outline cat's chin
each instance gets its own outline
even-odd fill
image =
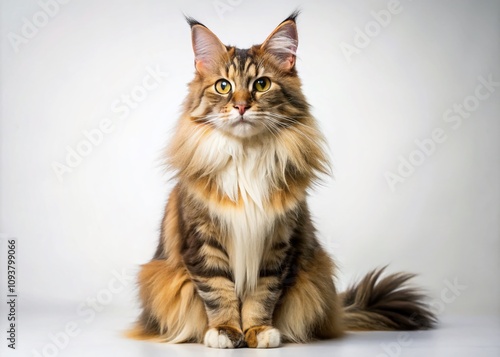
[[[225,133],[237,138],[244,139],[248,139],[261,133],[264,129],[250,122],[246,121],[244,122],[238,122],[228,126],[224,127],[223,130]]]

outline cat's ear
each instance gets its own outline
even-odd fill
[[[192,44],[195,57],[195,66],[197,71],[201,73],[213,70],[222,56],[227,53],[227,49],[217,37],[214,33],[213,33],[205,26],[192,18],[186,17],[186,19],[191,26]]]
[[[268,37],[261,46],[263,50],[273,55],[278,61],[283,70],[288,71],[294,68],[296,60],[296,54],[298,43],[298,36],[296,24],[296,18],[300,12],[296,11],[280,24]]]

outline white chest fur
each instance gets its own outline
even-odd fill
[[[271,170],[275,170],[275,151],[270,146],[263,150],[262,146],[246,148],[241,145],[224,148],[229,151],[230,158],[225,168],[220,171],[217,182],[219,189],[233,201],[236,202],[241,198],[244,204],[238,208],[229,209],[219,215],[227,230],[230,238],[229,247],[229,254],[235,280],[235,289],[239,296],[255,289],[259,275],[261,260],[269,233],[272,229],[274,218],[272,214],[265,209],[265,201],[267,200],[271,184]]]

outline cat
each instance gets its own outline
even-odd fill
[[[334,283],[335,265],[316,237],[306,200],[307,191],[320,176],[329,173],[329,161],[324,149],[325,139],[310,112],[310,107],[303,94],[295,66],[298,41],[296,21],[298,12],[294,12],[275,29],[262,44],[243,49],[225,45],[204,25],[190,17],[186,18],[191,28],[195,71],[178,125],[168,151],[168,164],[176,174],[177,183],[169,197],[162,223],[160,240],[153,259],[141,267],[138,279],[142,312],[129,337],[174,343],[193,342],[216,348],[273,348],[287,342],[303,343],[313,340],[341,337],[347,330],[411,330],[432,328],[437,320],[424,302],[425,296],[418,290],[406,284],[414,276],[402,272],[381,278],[384,268],[372,271],[360,282],[341,293],[337,292]]]

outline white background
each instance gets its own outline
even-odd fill
[[[363,31],[374,20],[371,12],[387,9],[387,1],[238,1],[220,0],[228,6],[223,12],[215,10],[215,1],[74,0],[60,7],[39,32],[15,48],[10,39],[14,33],[22,37],[23,17],[31,21],[41,9],[37,1],[1,0],[1,85],[0,230],[3,238],[18,238],[20,314],[51,307],[67,311],[67,320],[74,318],[77,307],[106,290],[114,271],[132,274],[154,254],[164,205],[172,185],[164,171],[162,155],[194,71],[189,28],[181,14],[186,13],[206,24],[226,43],[246,47],[260,42],[298,6],[303,10],[298,20],[300,42],[297,67],[303,81],[304,91],[329,142],[335,177],[310,192],[310,204],[321,240],[339,265],[338,281],[341,287],[375,267],[388,264],[391,272],[403,270],[418,273],[417,283],[425,287],[441,314],[500,314],[499,150],[500,86],[457,127],[443,120],[443,113],[473,94],[481,77],[500,82],[500,4],[496,1],[401,1],[400,11],[370,39],[370,43],[347,59],[341,44],[353,46],[357,27]],[[407,159],[418,147],[414,141],[430,138],[434,129],[442,128],[447,139],[392,191],[384,176],[388,171],[398,175],[399,155]],[[68,147],[75,149],[85,139],[84,132],[95,129],[107,117],[115,130],[105,135],[101,143],[60,181],[52,168],[54,162],[65,164]],[[141,84],[150,68],[169,73],[125,119],[111,109],[112,104]],[[126,318],[133,319],[136,289],[131,281],[107,304],[129,310]],[[457,294],[447,288],[454,282],[460,286]],[[0,261],[5,265],[5,248]]]

